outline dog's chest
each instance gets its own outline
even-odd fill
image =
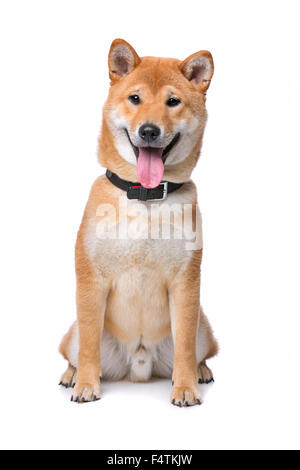
[[[168,202],[147,204],[122,199],[118,208],[110,207],[98,208],[97,216],[90,221],[85,239],[85,244],[88,255],[95,267],[112,274],[139,266],[142,271],[144,267],[158,270],[158,275],[163,274],[167,275],[169,271],[188,262],[194,249],[202,249],[202,239],[201,218],[199,213],[197,225],[191,221],[191,204],[179,204],[174,197],[170,197]]]

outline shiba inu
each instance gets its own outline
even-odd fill
[[[218,347],[207,319],[200,305],[200,269],[202,254],[202,235],[201,218],[197,203],[196,187],[189,177],[199,158],[207,114],[205,103],[214,68],[212,56],[208,51],[200,51],[183,60],[149,57],[140,58],[132,46],[122,39],[116,39],[111,46],[108,62],[111,84],[107,101],[104,106],[102,128],[99,140],[99,161],[107,170],[106,175],[100,176],[93,185],[78,234],[76,246],[77,306],[77,320],[61,342],[60,351],[70,364],[61,379],[61,385],[73,388],[72,400],[80,403],[98,400],[101,396],[100,378],[117,380],[127,378],[133,381],[148,381],[152,376],[172,378],[171,402],[178,406],[201,404],[198,383],[209,383],[214,378],[205,361],[217,353]]]

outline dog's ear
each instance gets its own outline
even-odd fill
[[[140,58],[132,46],[123,39],[115,39],[112,44],[110,48],[108,60],[109,70],[109,75],[112,82],[113,83],[119,80],[130,73],[140,64],[141,60]]]
[[[179,67],[183,74],[199,91],[204,92],[208,89],[211,80],[213,75],[214,69],[214,65],[212,56],[209,51],[200,51],[190,56],[182,62]]]

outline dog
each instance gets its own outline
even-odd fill
[[[208,321],[200,305],[200,270],[202,255],[202,235],[201,218],[197,203],[196,187],[189,177],[199,158],[204,130],[207,121],[206,94],[213,75],[214,65],[210,51],[200,51],[181,61],[176,59],[149,57],[140,58],[132,46],[122,39],[115,39],[111,46],[108,59],[110,82],[109,96],[104,106],[98,154],[100,163],[107,171],[93,185],[78,234],[76,245],[77,320],[62,340],[60,351],[69,364],[59,384],[73,389],[72,401],[80,403],[95,401],[101,398],[101,379],[118,380],[126,378],[134,382],[148,381],[152,376],[172,379],[171,403],[178,406],[190,406],[202,403],[198,383],[213,382],[213,376],[205,361],[218,353],[218,345]],[[197,241],[191,243],[192,234]]]

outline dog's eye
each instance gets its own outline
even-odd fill
[[[137,105],[141,103],[140,97],[139,96],[135,94],[136,95],[130,95],[128,98],[131,103],[135,105]]]
[[[175,97],[168,99],[166,103],[167,106],[172,107],[178,106],[181,102],[178,98],[173,98]]]

